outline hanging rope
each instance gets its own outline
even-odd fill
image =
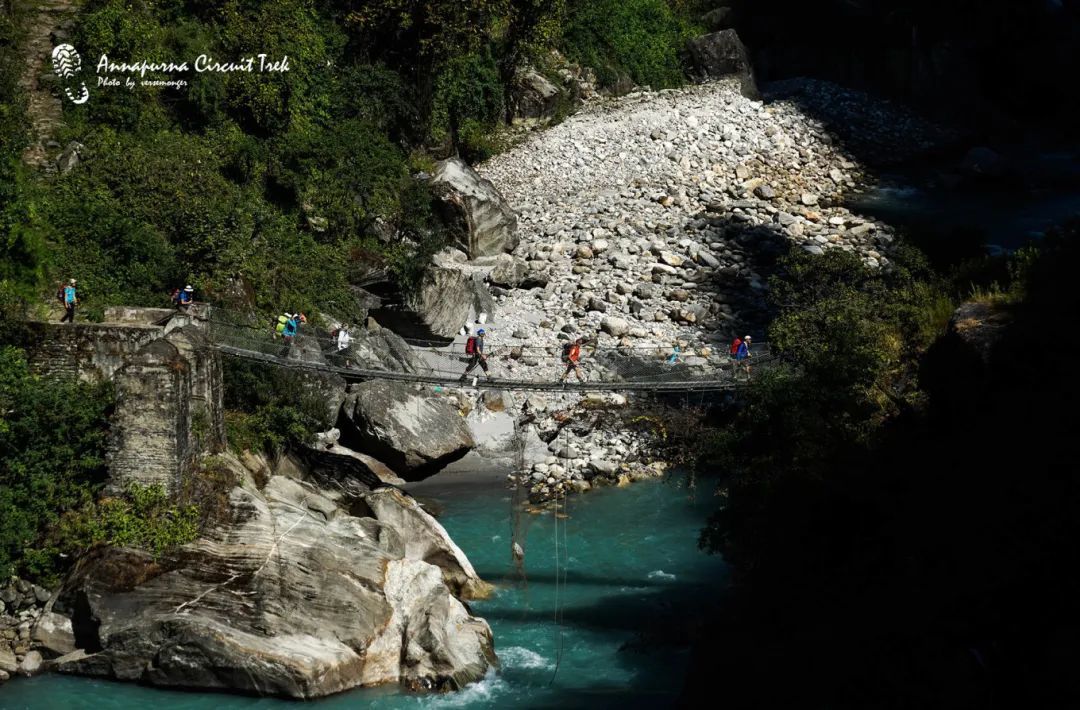
[[[523,513],[524,493],[527,489],[526,485],[522,483],[521,478],[525,472],[525,456],[527,428],[529,424],[526,401],[522,409],[522,414],[514,419],[515,473],[516,479],[513,486],[513,492],[510,499],[511,551],[511,556],[518,578],[525,586],[527,591],[527,577],[524,564],[525,552],[525,539],[523,521]]]
[[[553,684],[560,668],[564,645],[563,606],[560,597],[560,586],[565,591],[567,565],[569,554],[566,528],[567,524],[563,523],[563,563],[560,568],[559,506],[560,494],[556,488],[554,499],[553,517],[554,521],[555,563],[555,609],[554,613],[556,629],[556,661],[549,684]],[[569,472],[569,464],[570,454],[567,428],[563,427],[560,433],[563,438],[563,452],[564,471]],[[566,501],[564,497],[564,512],[566,509]],[[568,521],[569,516],[563,513]]]

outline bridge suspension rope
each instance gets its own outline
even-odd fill
[[[659,345],[640,346],[596,347],[587,350],[586,365],[588,376],[585,382],[559,382],[561,342],[553,341],[552,345],[517,343],[495,345],[488,356],[506,374],[469,380],[469,384],[479,389],[585,392],[704,392],[736,389],[746,384],[738,378],[739,369],[734,362],[716,357],[683,358],[674,364],[668,361],[669,350]],[[348,380],[386,380],[453,387],[462,385],[467,355],[454,351],[454,345],[418,347],[413,346],[395,362],[388,363],[376,358],[367,346],[368,334],[358,335],[347,349],[340,351],[334,338],[304,333],[288,344],[273,336],[270,327],[258,327],[238,314],[211,308],[209,317],[200,318],[208,328],[210,339],[223,354],[298,370],[339,375]],[[763,345],[757,345],[753,361],[754,369],[771,366],[773,359]]]

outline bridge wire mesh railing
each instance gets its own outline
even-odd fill
[[[333,372],[362,379],[391,379],[420,382],[454,384],[464,375],[469,359],[461,343],[410,347],[411,355],[387,362],[374,356],[370,341],[378,336],[362,330],[352,336],[349,347],[340,351],[336,337],[319,334],[314,326],[303,326],[290,344],[274,333],[274,323],[261,325],[232,312],[212,308],[203,319],[213,340],[225,353],[297,368]],[[622,386],[634,389],[722,389],[736,386],[747,378],[745,364],[756,370],[774,362],[765,346],[757,344],[748,363],[737,363],[723,354],[712,353],[708,358],[680,353],[674,360],[672,346],[648,345],[605,347],[583,346],[580,364],[587,380],[582,384],[570,372],[567,389],[618,389]],[[549,346],[525,342],[503,343],[492,337],[485,348],[491,377],[487,378],[478,366],[469,375],[487,383],[529,388],[558,387],[566,366],[563,360],[564,341],[553,340]]]

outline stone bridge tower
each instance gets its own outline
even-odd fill
[[[62,324],[35,322],[28,324],[30,334],[26,349],[31,368],[39,374],[66,375],[89,381],[112,381],[116,395],[116,406],[112,417],[108,455],[109,480],[106,489],[114,493],[122,491],[131,481],[146,485],[158,484],[174,495],[195,470],[202,453],[222,450],[225,445],[222,396],[223,392],[221,358],[195,320],[164,309],[115,308],[107,310],[105,324]]]

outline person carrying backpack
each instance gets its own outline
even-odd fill
[[[581,347],[584,341],[582,337],[568,343],[564,347],[562,353],[562,360],[566,368],[559,382],[566,382],[570,373],[574,372],[581,383],[585,381],[584,375],[579,363],[581,355]]]
[[[184,289],[178,293],[176,301],[178,308],[184,311],[187,311],[193,303],[193,289],[191,285],[186,285]]]
[[[298,332],[300,321],[298,315],[292,315],[285,323],[282,332],[285,344],[290,346]]]
[[[465,344],[465,352],[469,357],[467,367],[459,381],[463,383],[471,371],[479,364],[484,373],[486,378],[490,378],[490,374],[484,352],[484,339],[486,332],[482,327],[476,331],[476,334],[468,337]]]
[[[63,288],[63,302],[65,309],[65,314],[60,323],[67,322],[74,323],[75,311],[78,302],[76,288],[76,279],[70,279],[69,285]]]
[[[284,332],[286,325],[293,315],[287,312],[278,316],[275,325],[274,336],[275,338],[284,336]]]
[[[736,337],[731,344],[729,350],[729,358],[733,361],[737,360],[738,352],[742,345],[742,339]]]
[[[748,381],[750,376],[750,361],[751,356],[750,347],[752,339],[750,335],[745,335],[736,351],[735,356],[736,366],[741,365],[745,371]]]
[[[677,364],[681,362],[681,343],[677,341],[673,344],[671,353],[667,359],[665,364],[672,365]]]

